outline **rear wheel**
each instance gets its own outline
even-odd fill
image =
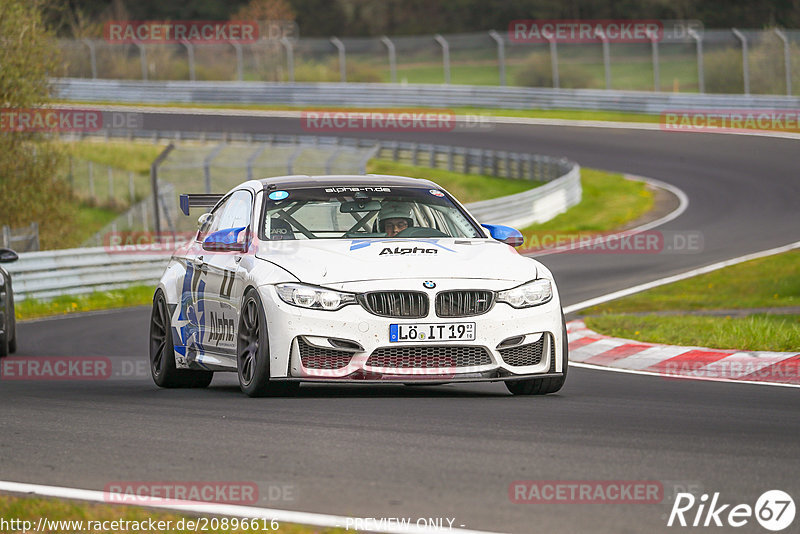
[[[237,346],[237,369],[241,391],[251,397],[277,396],[292,395],[296,394],[299,388],[299,384],[294,382],[282,382],[270,381],[269,339],[266,318],[263,306],[257,292],[253,289],[249,289],[246,293],[240,315]]]
[[[213,372],[181,369],[176,368],[170,318],[164,294],[159,290],[154,299],[153,308],[151,316],[150,337],[150,370],[154,381],[158,386],[166,388],[203,388],[209,385],[213,377]]]
[[[568,343],[565,318],[562,313],[562,342],[563,364],[563,374],[557,377],[539,378],[510,381],[505,382],[506,388],[514,395],[543,395],[558,392],[563,386],[566,380],[568,369]]]

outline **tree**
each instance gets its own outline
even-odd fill
[[[0,131],[0,225],[20,226],[36,221],[40,226],[42,246],[54,245],[60,236],[69,231],[72,215],[66,202],[70,195],[65,183],[57,178],[61,157],[54,143],[40,133],[9,131],[8,121],[0,121],[4,126]],[[4,0],[0,5],[0,106],[2,113],[42,106],[50,100],[49,74],[55,71],[55,44],[51,34],[43,23],[40,0]]]

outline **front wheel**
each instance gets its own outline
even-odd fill
[[[292,382],[280,382],[270,381],[270,362],[269,339],[265,312],[263,306],[256,290],[250,288],[245,295],[240,315],[237,346],[237,368],[240,388],[247,396],[254,397],[293,395],[297,393],[300,384]]]
[[[150,367],[152,378],[157,385],[164,388],[203,388],[209,385],[213,377],[213,372],[182,369],[176,369],[171,323],[166,301],[163,293],[159,290],[155,295],[151,317],[150,334]]]
[[[568,369],[568,342],[565,319],[562,313],[562,342],[563,364],[563,374],[557,377],[539,378],[510,381],[505,382],[507,389],[514,395],[544,395],[557,392],[562,388],[566,380]]]

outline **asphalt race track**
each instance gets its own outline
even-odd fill
[[[262,491],[259,506],[364,517],[455,517],[455,526],[502,532],[603,532],[616,533],[688,530],[665,527],[674,488],[687,487],[720,493],[720,502],[753,504],[764,491],[779,488],[800,499],[800,398],[797,389],[678,380],[573,368],[560,394],[538,398],[511,397],[501,384],[428,387],[387,386],[383,388],[304,386],[296,399],[248,399],[239,393],[234,375],[218,375],[208,390],[159,390],[146,372],[147,346],[149,309],[139,308],[19,324],[19,356],[109,356],[123,376],[92,382],[0,382],[0,471],[2,480],[98,489],[114,481],[255,481]],[[797,241],[800,233],[797,141],[778,138],[615,129],[498,124],[492,131],[412,134],[417,141],[568,156],[585,166],[637,174],[661,180],[681,188],[691,200],[685,213],[659,230],[702,232],[704,249],[696,254],[559,254],[541,259],[556,275],[565,305],[703,265]],[[658,480],[664,484],[665,500],[660,504],[512,504],[508,486],[515,480]],[[304,134],[297,119],[157,115],[145,115],[145,128]],[[753,519],[741,532],[763,531]],[[386,138],[408,139],[411,135],[379,134]]]

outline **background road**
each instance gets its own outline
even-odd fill
[[[77,355],[109,356],[125,375],[99,382],[0,382],[0,479],[94,489],[119,480],[245,480],[259,483],[262,506],[356,516],[456,517],[456,525],[496,531],[613,532],[665,531],[672,487],[689,485],[720,493],[722,502],[752,504],[763,491],[782,488],[800,502],[800,410],[798,390],[754,385],[693,382],[573,368],[562,392],[543,398],[511,398],[501,384],[428,387],[389,386],[382,388],[304,386],[297,399],[248,399],[239,394],[234,375],[217,376],[208,391],[158,390],[146,373],[147,342],[149,310],[137,309],[20,324],[18,356]],[[676,185],[691,199],[686,213],[659,229],[703,232],[705,249],[699,254],[616,255],[561,254],[542,258],[556,275],[565,305],[691,268],[796,241],[800,233],[797,141],[745,136],[547,126],[497,125],[492,131],[413,134],[417,141],[567,156],[585,166],[644,175]],[[518,480],[659,480],[665,484],[666,502],[656,505],[521,505],[508,502],[509,483]],[[145,116],[145,128],[304,134],[297,119],[175,116],[157,113]],[[269,500],[269,486],[290,486],[291,498]],[[408,139],[408,135],[382,134],[384,138]]]

